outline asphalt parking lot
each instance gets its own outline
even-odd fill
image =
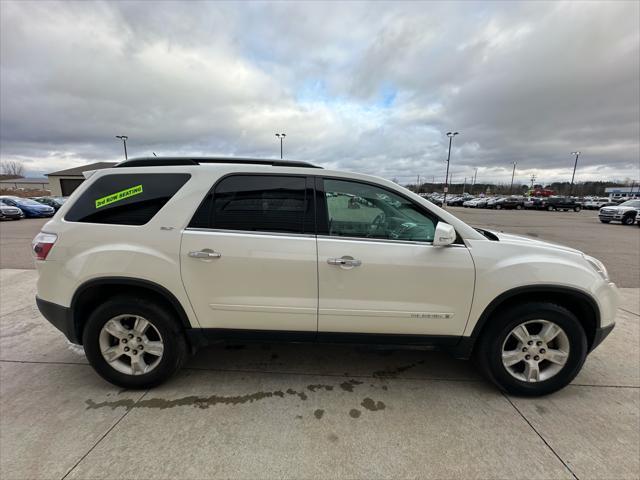
[[[615,282],[624,287],[616,327],[610,337],[589,357],[581,374],[566,389],[544,398],[526,399],[503,395],[479,376],[471,362],[455,361],[443,353],[344,346],[279,344],[217,346],[200,351],[178,375],[161,387],[148,391],[123,391],[104,382],[89,367],[84,357],[70,350],[63,336],[41,317],[33,301],[36,274],[29,256],[29,243],[44,221],[32,220],[0,223],[0,478],[398,478],[639,478],[640,470],[640,228],[599,224],[595,212],[568,213],[471,210],[451,209],[469,223],[575,246],[605,261]]]

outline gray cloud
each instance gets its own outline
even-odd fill
[[[121,146],[113,136],[127,133],[131,155],[182,154],[278,155],[275,131],[287,131],[286,156],[406,180],[416,177],[443,179],[447,142],[444,132],[454,128],[462,133],[455,140],[452,165],[454,178],[468,176],[479,167],[479,179],[507,180],[513,160],[518,162],[518,178],[524,181],[533,172],[546,181],[568,177],[572,167],[571,150],[582,150],[579,179],[640,177],[640,11],[638,2],[342,3],[67,2],[1,2],[0,158],[23,160],[30,172],[45,172],[85,162],[121,159]]]

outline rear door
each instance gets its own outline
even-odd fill
[[[182,237],[181,252],[181,271],[185,288],[202,327],[209,328],[311,332],[314,336],[317,329],[317,257],[315,233],[313,187],[304,175],[235,174],[221,178],[204,200]]]
[[[468,249],[461,243],[443,247],[434,247],[432,243],[437,217],[406,198],[379,186],[348,180],[328,178],[319,181],[318,218],[319,333],[333,332],[379,334],[432,335],[461,336],[470,310],[474,286],[474,265]]]

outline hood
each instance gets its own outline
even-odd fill
[[[637,211],[638,209],[634,207],[628,206],[604,206],[606,207],[602,207],[602,209],[610,210],[614,210],[620,212],[633,211]]]
[[[507,242],[511,244],[520,244],[524,246],[536,246],[553,249],[576,254],[582,255],[582,252],[573,248],[562,245],[518,235],[504,233],[495,231],[490,232],[496,235],[501,242]]]

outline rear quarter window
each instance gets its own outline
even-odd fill
[[[143,225],[150,221],[190,178],[190,174],[177,173],[179,174],[152,173],[148,174],[115,174],[102,176],[92,183],[78,198],[65,216],[66,221],[74,222],[129,225]]]

